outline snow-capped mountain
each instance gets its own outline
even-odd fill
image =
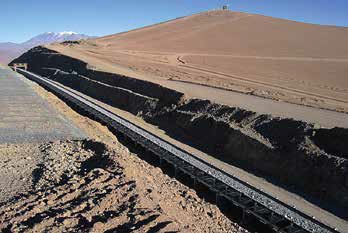
[[[57,32],[59,33],[51,32],[47,32],[34,37],[27,41],[23,43],[14,43],[8,42],[4,43],[0,43],[0,63],[7,63],[9,62],[31,48],[38,46],[57,42],[61,42],[69,40],[73,41],[74,40],[78,40],[92,38],[91,36],[80,34],[70,31],[65,31],[63,32]]]
[[[31,46],[35,46],[39,45],[48,44],[56,42],[61,42],[69,40],[76,40],[87,39],[91,37],[83,34],[79,34],[74,32],[61,32],[57,33],[53,32],[48,32],[39,35],[23,43],[25,45]]]

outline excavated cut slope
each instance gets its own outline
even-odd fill
[[[348,191],[348,169],[347,150],[348,130],[343,128],[323,129],[307,123],[290,119],[275,118],[269,115],[261,115],[254,112],[214,103],[208,100],[190,99],[185,99],[182,94],[153,83],[122,76],[88,69],[87,64],[43,47],[36,47],[13,62],[27,62],[31,71],[45,76],[104,102],[142,117],[147,121],[166,131],[166,133],[176,139],[208,153],[221,160],[278,182],[286,186],[291,186],[314,197],[339,205],[347,207],[348,203],[347,195]],[[120,78],[123,82],[117,82]]]

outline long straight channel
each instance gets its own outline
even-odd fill
[[[191,153],[189,153],[141,128],[135,125],[129,121],[69,90],[62,85],[28,71],[21,69],[16,69],[19,73],[36,82],[57,95],[92,115],[96,118],[142,147],[167,161],[172,162],[175,167],[183,168],[182,170],[188,171],[189,175],[202,182],[221,196],[226,198],[242,208],[245,212],[254,216],[261,222],[270,226],[276,232],[292,233],[299,232],[339,232],[334,229],[301,212],[295,208],[288,205],[260,190],[219,169]],[[183,169],[188,167],[192,169]]]

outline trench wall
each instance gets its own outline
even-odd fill
[[[164,130],[172,137],[210,154],[223,161],[240,167],[265,178],[271,181],[296,190],[300,193],[344,207],[348,207],[348,129],[339,128],[329,129],[318,129],[309,123],[288,119],[275,118],[269,115],[263,115],[237,108],[213,103],[207,100],[191,99],[186,99],[182,93],[163,87],[157,84],[120,75],[107,73],[88,69],[87,64],[82,61],[71,58],[43,47],[37,47],[24,54],[11,63],[25,62],[29,64],[29,70],[47,77],[113,106],[143,117],[146,121],[155,125]]]

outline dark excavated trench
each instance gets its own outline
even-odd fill
[[[237,166],[263,177],[272,182],[298,193],[307,199],[347,219],[345,210],[348,206],[348,162],[347,158],[348,144],[348,130],[342,128],[326,129],[316,128],[311,124],[291,119],[274,118],[268,115],[263,115],[237,108],[212,103],[208,100],[186,99],[183,94],[152,83],[128,77],[88,69],[87,64],[83,62],[60,54],[42,47],[36,47],[12,62],[24,62],[29,64],[29,70],[65,85],[110,105],[140,116],[148,122],[157,126],[174,138],[210,154],[223,161]],[[172,176],[177,175],[170,164],[158,164],[159,160],[149,153],[143,151],[124,139],[123,143],[135,151],[144,159],[154,165],[159,166],[168,174]],[[215,196],[204,187],[198,186],[187,176],[177,176],[182,182],[191,187],[195,186],[196,190],[202,189],[201,195],[212,202],[216,201]],[[227,216],[238,216],[250,225],[251,220],[237,213],[241,211],[237,210],[225,210]],[[222,209],[227,205],[219,204]]]

